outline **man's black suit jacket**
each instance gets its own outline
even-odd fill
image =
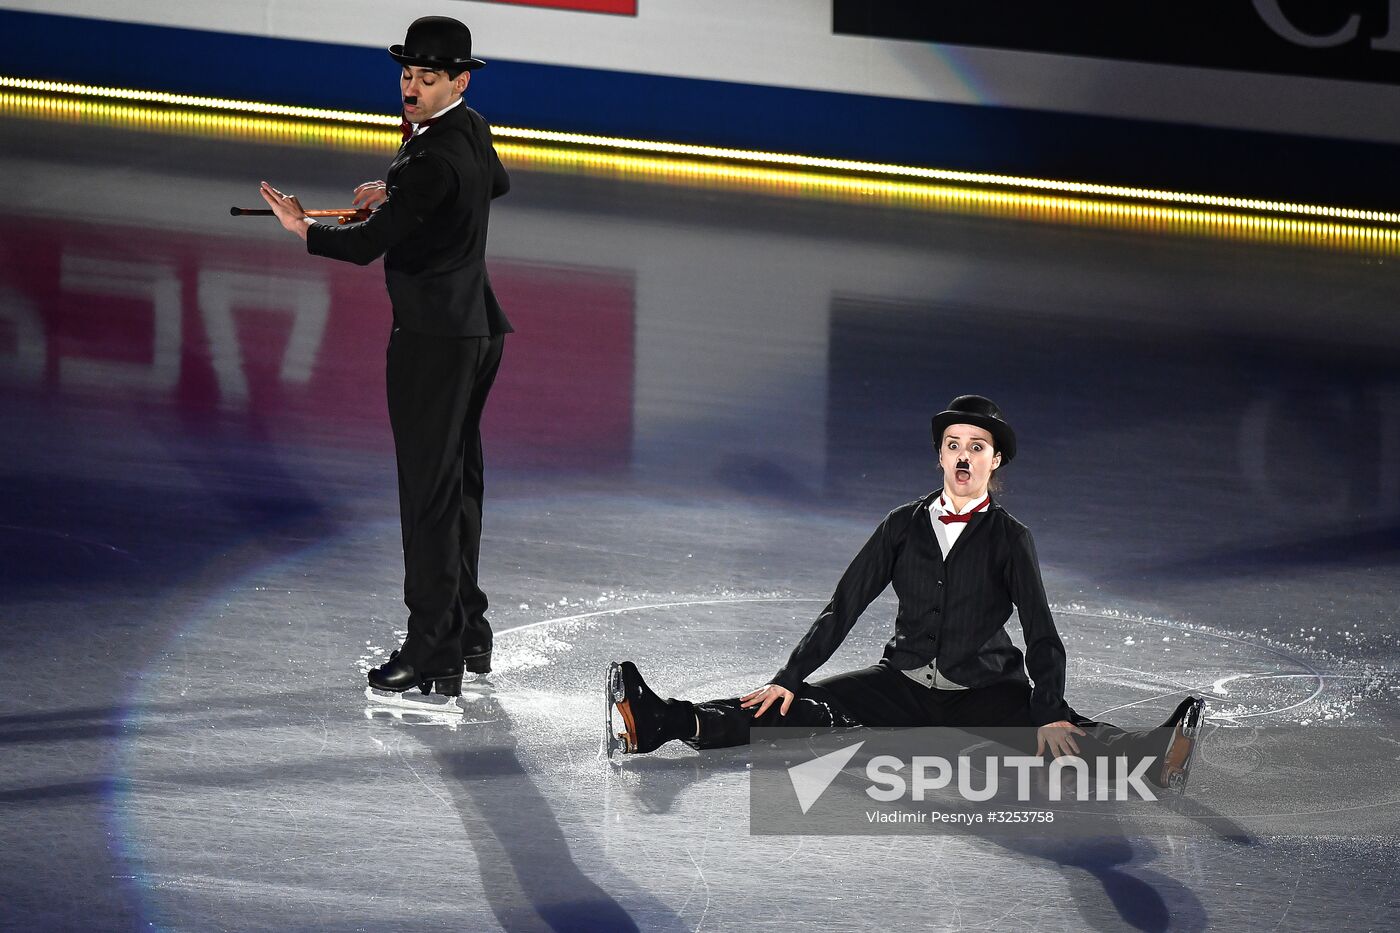
[[[397,326],[421,334],[482,338],[513,331],[493,292],[486,269],[485,254],[491,200],[509,191],[509,178],[493,147],[489,124],[477,113],[461,103],[428,128],[402,145],[386,176],[388,199],[364,222],[344,225],[314,224],[308,229],[307,246],[310,253],[365,265],[384,254],[385,278]]]
[[[959,685],[975,688],[1009,680],[1027,682],[1027,668],[1033,681],[1031,712],[1037,726],[1067,718],[1072,714],[1064,699],[1066,655],[1049,609],[1030,531],[993,501],[971,519],[944,560],[927,511],[936,493],[891,511],[847,569],[832,598],[771,683],[793,691],[832,656],[867,606],[891,583],[899,599],[894,637],[887,643],[881,663],[906,671],[924,666],[934,659],[939,672]],[[1004,630],[1014,604],[1018,612],[1027,648],[1025,658]]]

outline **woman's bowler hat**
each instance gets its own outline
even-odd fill
[[[1004,419],[999,407],[989,399],[976,395],[963,395],[952,400],[946,409],[932,417],[932,437],[936,449],[940,447],[944,430],[952,424],[971,424],[988,430],[992,435],[995,449],[1001,456],[1001,466],[1005,467],[1014,457],[1016,452],[1016,437],[1012,428]]]
[[[473,70],[483,67],[485,62],[472,57],[472,37],[468,27],[456,19],[440,16],[427,16],[415,20],[409,27],[403,44],[391,46],[387,52],[402,65],[431,68],[439,71],[451,67]]]

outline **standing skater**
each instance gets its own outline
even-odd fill
[[[461,101],[473,71],[486,63],[473,57],[469,27],[452,18],[432,16],[413,21],[403,44],[390,47],[389,54],[402,65],[403,142],[383,181],[366,182],[355,189],[355,206],[374,210],[365,221],[341,226],[321,225],[306,217],[298,201],[263,182],[261,193],[285,228],[305,239],[310,254],[366,265],[383,254],[387,288],[394,312],[386,366],[388,406],[396,452],[405,568],[405,602],[409,610],[408,637],[386,663],[367,674],[372,688],[399,693],[417,687],[451,696],[459,695],[463,671],[489,672],[493,637],[485,613],[488,601],[477,580],[482,515],[483,463],[479,428],[483,409],[500,364],[505,333],[513,331],[492,290],[484,261],[491,199],[507,193],[510,181],[493,147],[489,124]]]
[[[996,404],[979,395],[958,396],[931,421],[943,477],[943,489],[890,512],[849,566],[831,600],[770,682],[742,697],[697,703],[661,699],[647,687],[632,661],[613,664],[609,672],[609,751],[620,745],[628,753],[649,752],[670,740],[681,740],[699,749],[747,744],[751,727],[1024,727],[1035,730],[1035,754],[1080,754],[1075,736],[1086,736],[1089,746],[1130,757],[1161,756],[1147,777],[1161,786],[1184,786],[1204,701],[1191,696],[1182,701],[1162,729],[1131,732],[1081,717],[1064,702],[1066,656],[1047,603],[1031,533],[990,497],[991,477],[1015,458],[1017,438]],[[833,655],[866,607],[891,583],[900,601],[893,634],[878,665],[808,683],[807,679]],[[1014,605],[1019,615],[1026,645],[1024,658],[1004,629]]]

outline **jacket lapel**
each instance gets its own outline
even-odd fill
[[[937,491],[926,496],[916,513],[916,524],[922,525],[920,544],[941,571],[944,560],[941,547],[932,526],[933,518],[930,506],[939,493]]]
[[[409,155],[407,150],[412,140],[403,143],[399,151],[391,163],[386,176],[386,181],[391,181],[397,173],[408,160]]]

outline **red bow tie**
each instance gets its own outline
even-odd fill
[[[980,504],[970,511],[963,514],[945,514],[937,516],[938,520],[944,524],[963,523],[969,522],[973,515],[987,508],[991,499],[988,498],[983,500]],[[940,505],[944,504],[940,498]]]
[[[404,119],[401,123],[401,142],[406,142],[415,134],[415,125]],[[429,127],[438,122],[442,118],[439,117],[426,120],[416,125],[416,127],[421,128]]]

